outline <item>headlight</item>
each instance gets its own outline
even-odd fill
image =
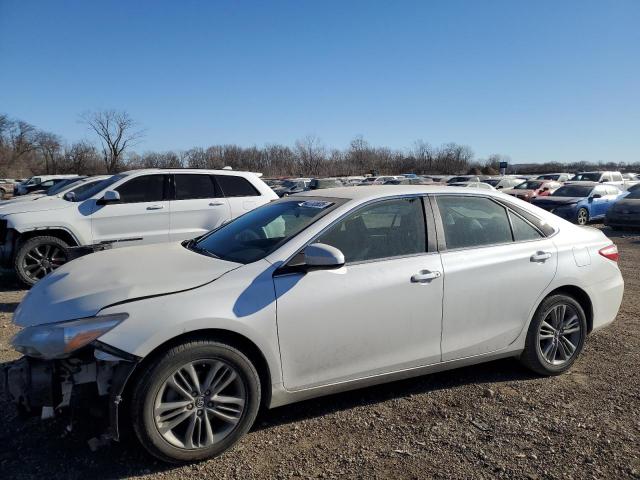
[[[20,331],[13,337],[11,344],[19,352],[34,357],[47,359],[64,358],[70,353],[88,344],[107,332],[126,319],[129,314],[122,313],[110,315],[91,317],[58,323],[28,327]]]

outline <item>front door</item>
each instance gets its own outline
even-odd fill
[[[103,205],[96,204],[91,215],[92,234],[94,243],[111,243],[115,246],[128,246],[138,244],[165,242],[169,240],[170,215],[170,203],[167,199],[168,176],[161,174],[152,174],[134,177],[116,188],[120,196],[120,202]]]
[[[420,197],[380,201],[361,208],[345,217],[320,236],[316,241],[334,246],[344,252],[346,265],[338,269],[291,273],[274,277],[277,302],[277,321],[285,389],[296,390],[370,376],[439,362],[442,313],[442,267],[439,254],[435,252],[428,253],[423,203]]]

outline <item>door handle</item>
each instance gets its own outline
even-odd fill
[[[411,277],[411,283],[427,283],[434,279],[441,277],[441,271],[436,271],[422,270]]]
[[[148,210],[157,210],[162,209],[165,207],[162,205],[152,205],[145,208]]]
[[[543,263],[547,260],[551,258],[551,256],[552,256],[550,252],[539,251],[530,257],[530,261],[532,262]]]
[[[208,204],[210,205],[208,206],[221,206],[225,204],[222,202],[212,202]]]

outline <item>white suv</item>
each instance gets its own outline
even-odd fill
[[[13,267],[22,282],[31,285],[67,261],[69,257],[68,247],[88,246],[92,249],[102,249],[106,246],[125,246],[195,238],[244,213],[279,197],[254,173],[222,170],[152,169],[131,171],[112,176],[79,195],[53,199],[47,202],[30,202],[8,205],[0,210],[0,260],[3,265]]]

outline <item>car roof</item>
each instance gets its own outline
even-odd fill
[[[137,175],[158,173],[165,174],[185,173],[208,174],[233,175],[246,176],[258,176],[258,174],[254,172],[235,170],[202,169],[174,168],[150,168],[148,169],[134,169],[121,172],[120,175]]]
[[[296,196],[313,197],[329,197],[353,200],[366,200],[378,198],[407,195],[447,193],[446,194],[458,193],[467,195],[471,193],[476,192],[486,195],[504,196],[497,191],[487,189],[451,186],[434,184],[418,185],[401,185],[379,185],[331,188],[319,190],[313,190],[296,194]]]

